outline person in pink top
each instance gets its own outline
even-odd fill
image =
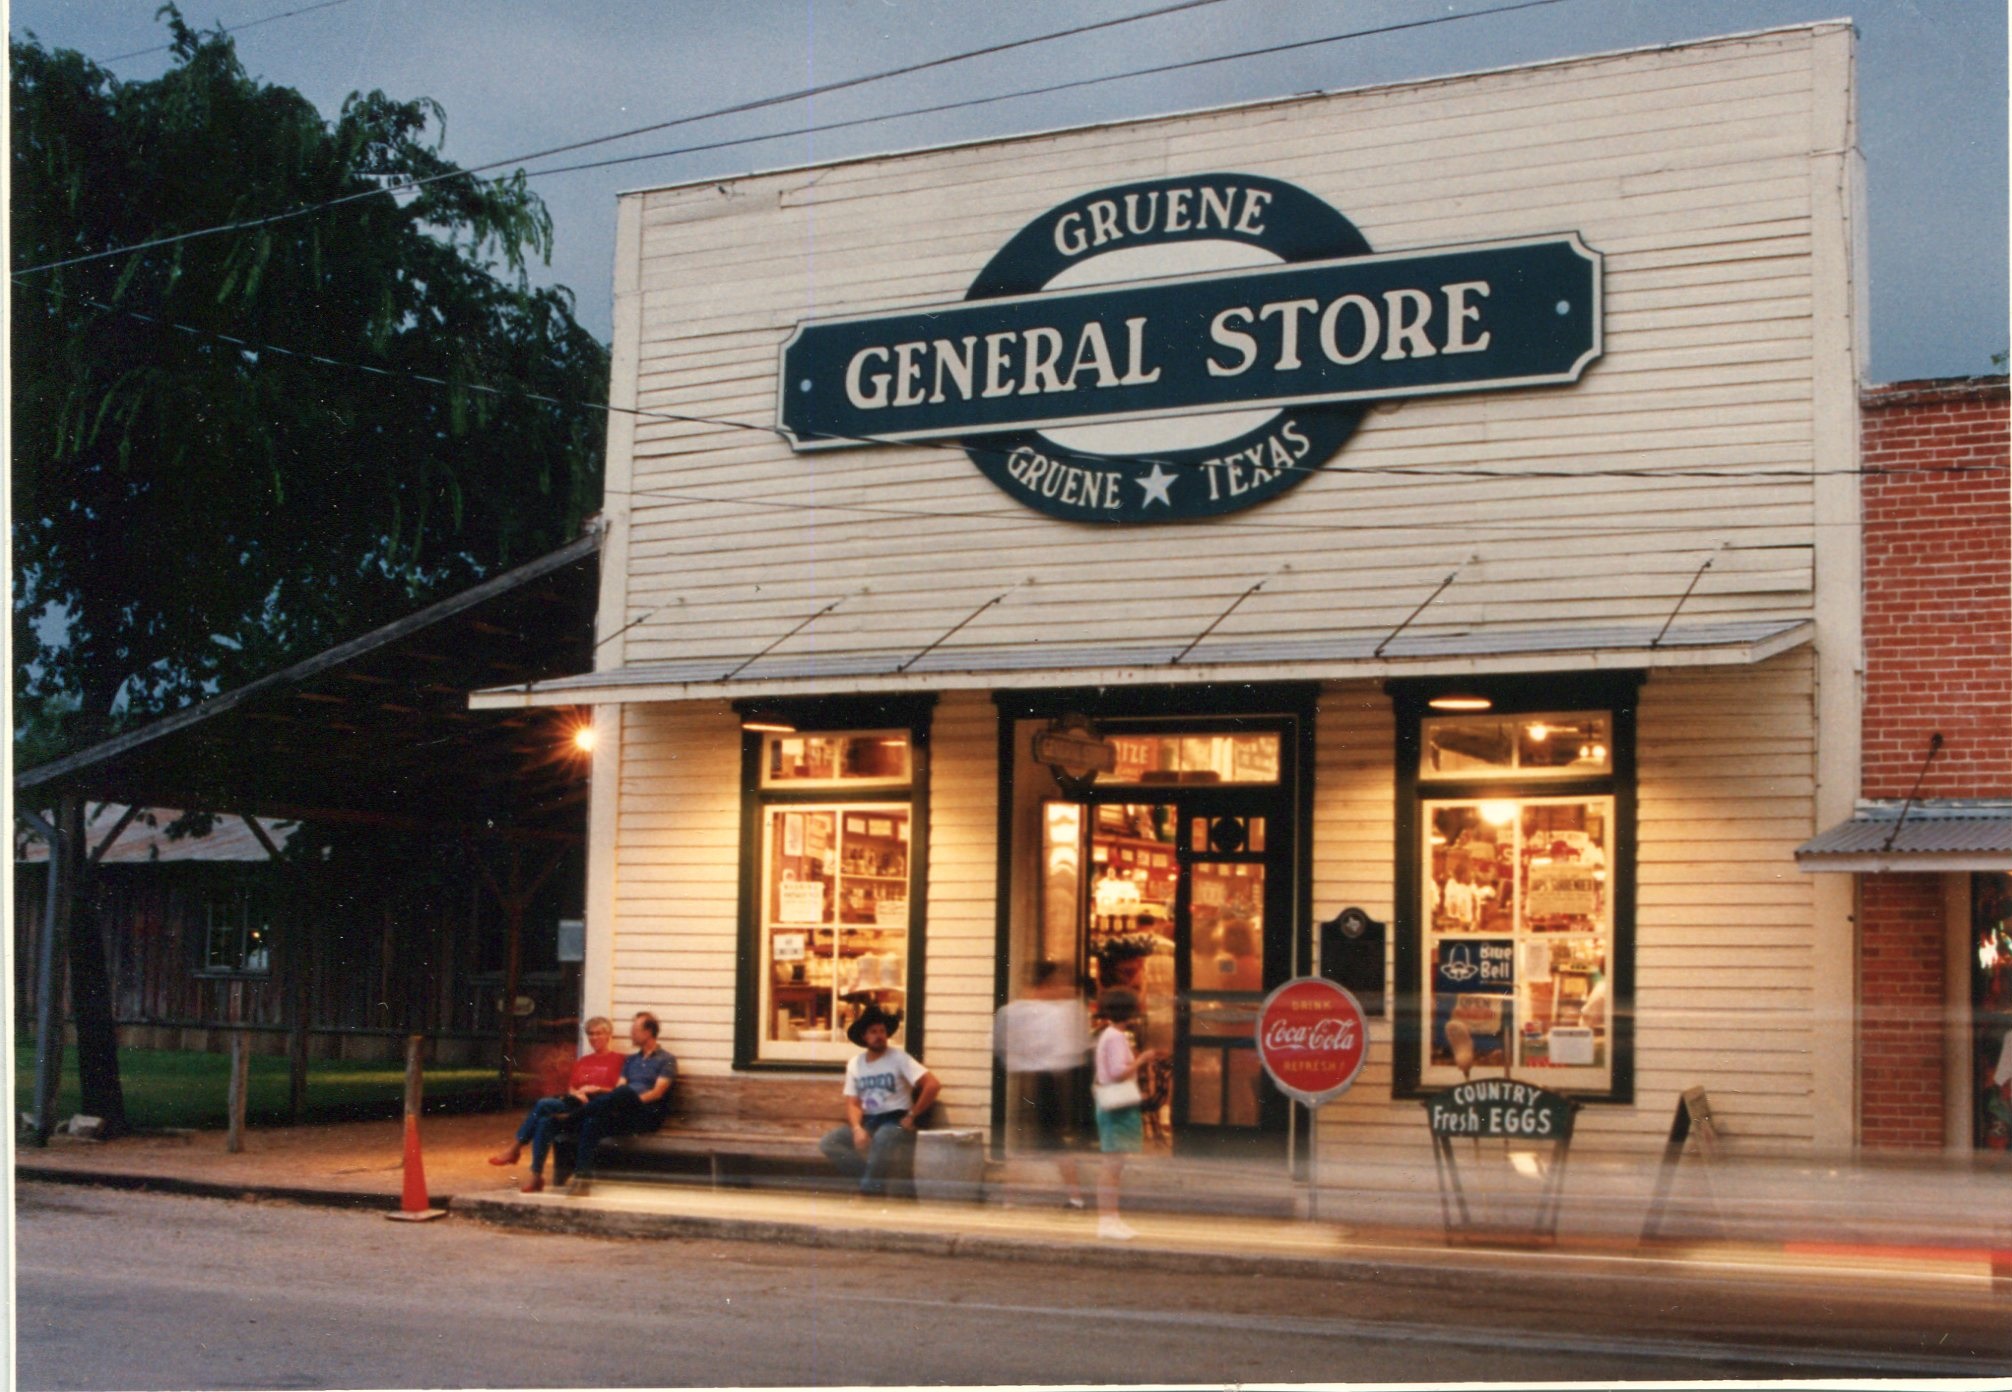
[[[571,1070],[565,1095],[544,1098],[534,1103],[510,1145],[489,1160],[490,1165],[509,1166],[518,1162],[527,1143],[531,1148],[531,1173],[523,1186],[523,1193],[538,1193],[544,1186],[543,1171],[553,1140],[561,1130],[577,1124],[590,1097],[613,1090],[621,1081],[624,1055],[610,1048],[615,1030],[606,1017],[594,1017],[585,1026],[590,1051],[577,1059]]]

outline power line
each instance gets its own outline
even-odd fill
[[[1623,478],[1668,482],[1690,480],[1714,481],[1797,482],[1824,477],[1998,473],[2007,471],[2008,465],[1864,466],[1844,469],[1662,468],[1535,469],[1513,466],[1492,468],[1427,465],[1352,465],[1339,469],[1288,463],[1278,469],[1313,474],[1375,476],[1427,481],[1449,478],[1500,480]],[[519,387],[450,379],[408,370],[396,370],[251,340],[106,303],[87,296],[35,286],[51,299],[68,300],[193,336],[210,338],[255,355],[274,354],[339,369],[503,398],[514,397],[547,405],[677,424],[690,424],[756,433],[787,442],[790,436],[776,426],[730,418],[655,410],[559,397]],[[966,445],[826,433],[817,437],[854,444],[928,450],[964,455]],[[1125,462],[1194,469],[1204,466],[1145,455],[1125,457]],[[1114,462],[1113,457],[1056,450],[1055,457],[1103,466]],[[702,500],[735,503],[747,500],[715,498]],[[664,496],[674,496],[678,490],[662,490]]]
[[[875,115],[814,124],[787,130],[528,171],[526,177],[532,179],[820,134],[920,116],[938,114],[1029,97],[1043,96],[1146,76],[1152,76],[1337,43],[1559,3],[1566,0],[1524,0],[1520,3],[1264,46],[1194,59],[1174,61],[1120,72]]]
[[[33,266],[14,272],[18,277],[231,232],[246,231],[305,216],[382,194],[399,195],[448,179],[472,177],[486,171],[728,115],[741,114],[829,94],[961,62],[1217,4],[1224,0],[1182,0],[1160,8],[1080,25],[759,98],[447,172],[367,190],[261,217],[185,232]],[[1560,0],[1525,0],[1529,4],[1556,3]]]
[[[279,20],[348,4],[352,0],[321,0],[321,2],[247,21],[229,28],[218,25],[219,32],[233,34]],[[102,65],[172,49],[176,45],[170,42],[101,59],[92,60]]]

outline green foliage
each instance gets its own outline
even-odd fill
[[[228,1123],[229,1054],[121,1048],[119,1062],[130,1124],[138,1128],[220,1128]],[[401,1064],[319,1059],[309,1064],[307,1113],[310,1120],[337,1120],[359,1115],[393,1115],[403,1096],[404,1070]],[[253,1125],[285,1123],[290,1083],[288,1060],[282,1056],[254,1054],[248,1062],[247,1121]],[[426,1100],[436,1106],[451,1099],[494,1097],[498,1089],[496,1068],[428,1066],[425,1076]],[[32,1037],[16,1037],[15,1100],[17,1114],[33,1109],[35,1053]],[[54,1112],[63,1120],[80,1110],[75,1048],[66,1051]]]
[[[17,278],[13,287],[16,692],[27,710],[57,694],[77,703],[62,732],[76,743],[103,737],[125,712],[145,716],[269,671],[567,541],[598,500],[604,424],[595,412],[469,391],[468,384],[502,385],[574,401],[605,399],[607,349],[575,323],[568,291],[530,288],[528,266],[551,252],[551,219],[521,177],[480,183],[440,157],[436,104],[354,94],[331,122],[298,93],[247,76],[227,35],[194,33],[169,6],[175,64],[157,80],[124,83],[77,53],[12,42],[12,262],[19,269],[366,192],[371,195],[313,215]],[[210,333],[383,369],[377,376],[220,341]],[[371,192],[447,174],[413,191]],[[452,389],[410,380],[412,373],[445,379]]]

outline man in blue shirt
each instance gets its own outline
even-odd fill
[[[630,1039],[636,1050],[623,1061],[621,1082],[613,1089],[593,1096],[582,1111],[574,1178],[591,1179],[599,1143],[607,1137],[652,1132],[660,1127],[668,1111],[670,1095],[676,1076],[676,1059],[658,1044],[659,1022],[651,1012],[639,1012],[632,1021]]]

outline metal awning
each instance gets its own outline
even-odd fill
[[[1944,800],[1913,803],[1864,802],[1852,816],[1799,847],[1795,854],[1799,868],[1806,872],[1951,872],[2012,870],[2012,800]]]
[[[567,755],[563,713],[499,718],[470,715],[466,693],[490,683],[562,674],[591,662],[601,543],[598,532],[292,666],[15,776],[16,800],[29,807],[52,805],[63,794],[142,808],[194,808],[286,819],[485,831],[497,827],[575,837],[584,812],[585,761]]]
[[[1667,624],[1575,625],[1541,628],[1493,627],[1411,634],[1308,632],[1288,638],[1208,640],[1117,645],[1058,642],[1004,645],[947,642],[919,650],[854,650],[834,652],[720,653],[487,688],[470,696],[473,709],[672,701],[705,698],[1094,685],[1132,685],[1588,671],[1757,663],[1811,641],[1811,621],[1774,619]]]

